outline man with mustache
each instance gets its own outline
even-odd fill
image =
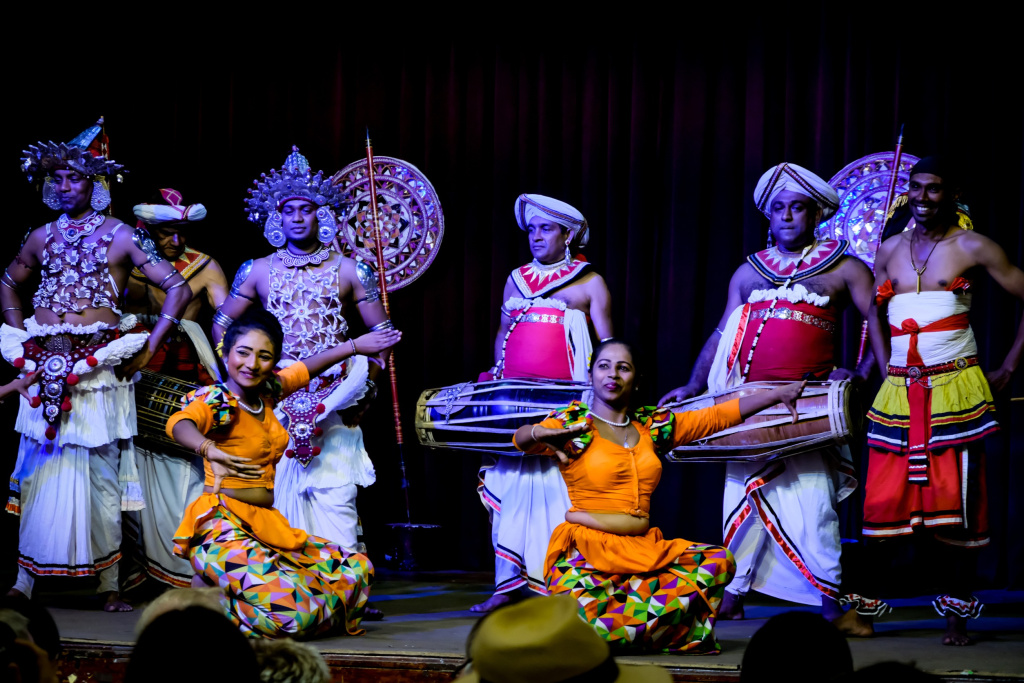
[[[769,248],[751,255],[735,272],[729,285],[727,305],[720,324],[703,348],[688,383],[660,399],[662,404],[691,398],[707,388],[714,393],[750,381],[865,379],[874,363],[869,353],[855,372],[836,367],[839,322],[843,309],[851,303],[867,316],[871,298],[871,272],[860,260],[846,255],[847,241],[816,237],[816,227],[838,209],[839,196],[822,178],[795,164],[781,163],[762,174],[754,193],[755,204],[769,220]],[[768,463],[728,462],[723,507],[723,541],[736,558],[737,574],[726,590],[718,618],[743,619],[743,598],[751,590],[798,603],[820,605],[823,616],[851,635],[871,635],[873,627],[864,617],[883,609],[873,601],[857,600],[857,609],[842,611],[839,520],[836,505],[855,489],[857,483],[848,446],[826,448]]]
[[[960,186],[954,167],[940,157],[927,157],[912,168],[908,195],[909,219],[905,231],[887,239],[879,248],[875,268],[877,295],[869,324],[872,346],[885,380],[868,414],[869,465],[865,489],[863,534],[870,539],[891,539],[927,529],[944,547],[943,575],[951,592],[934,600],[935,609],[948,620],[943,644],[969,645],[965,620],[979,616],[982,605],[971,593],[977,549],[989,543],[983,438],[997,430],[990,387],[998,392],[1007,386],[1024,352],[1024,320],[1002,365],[986,374],[978,366],[977,347],[969,321],[972,281],[981,267],[1008,292],[1024,301],[1024,273],[1007,259],[1005,252],[993,241],[973,231],[968,218],[956,215]]]
[[[31,231],[0,279],[0,302],[5,324],[0,331],[0,349],[5,359],[23,372],[40,371],[39,394],[30,401],[22,399],[16,429],[22,434],[7,511],[20,515],[18,580],[10,592],[30,597],[35,576],[97,576],[106,611],[132,610],[119,596],[118,565],[121,555],[121,512],[143,507],[132,440],[137,428],[132,377],[152,359],[168,333],[176,326],[190,298],[186,281],[159,253],[146,230],[130,228],[104,213],[111,201],[108,183],[123,167],[106,157],[102,120],[69,143],[37,143],[24,152],[22,167],[30,179],[43,178],[42,202],[61,214],[56,220]],[[134,316],[121,316],[122,295],[133,265],[166,294],[150,334],[130,333]],[[24,318],[18,288],[38,272],[40,283],[31,301],[34,314]]]
[[[138,569],[127,579],[130,586],[148,576],[172,587],[190,586],[193,572],[189,562],[173,554],[173,538],[186,507],[202,493],[204,477],[202,456],[186,458],[181,451],[168,453],[168,449],[153,449],[150,442],[137,448],[140,481],[147,505],[144,509],[128,514],[128,536],[135,535],[140,555]],[[207,216],[206,208],[201,204],[184,204],[181,192],[165,187],[151,202],[137,205],[133,208],[138,226],[148,228],[158,251],[188,283],[191,299],[181,317],[183,321],[197,321],[205,302],[212,311],[222,305],[227,295],[226,277],[217,261],[187,244],[186,231],[190,231]],[[146,369],[192,383],[211,384],[214,380],[199,361],[198,347],[208,351],[207,362],[215,363],[207,341],[197,325],[174,328]],[[128,310],[135,313],[144,327],[153,329],[166,296],[164,292],[149,282],[142,271],[135,268],[128,281]]]

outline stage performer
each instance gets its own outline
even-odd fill
[[[137,432],[132,377],[152,359],[189,302],[187,282],[159,253],[145,229],[132,229],[101,212],[111,203],[108,182],[123,166],[90,151],[89,146],[104,137],[98,124],[67,144],[40,143],[28,148],[22,164],[30,179],[43,179],[43,203],[62,214],[57,220],[31,231],[0,281],[0,295],[5,323],[0,334],[0,349],[7,360],[26,373],[38,369],[42,378],[37,398],[22,401],[15,429],[22,434],[7,510],[20,515],[19,575],[11,593],[30,595],[35,576],[97,576],[107,612],[132,609],[119,597],[118,562],[121,557],[121,512],[143,506],[131,437]],[[159,319],[150,333],[125,333],[134,327],[134,316],[121,317],[121,296],[133,265],[167,294]],[[23,319],[19,288],[39,269],[41,281],[32,301],[34,315]]]
[[[662,467],[658,454],[742,422],[745,418],[781,401],[797,418],[795,403],[806,382],[798,382],[698,411],[674,413],[667,409],[629,410],[638,371],[630,346],[615,339],[602,342],[594,352],[591,374],[593,389],[593,407],[577,402],[556,411],[539,424],[523,426],[515,433],[515,443],[524,453],[556,455],[573,504],[550,539],[545,562],[545,581],[552,594],[568,593],[577,600],[580,618],[594,627],[598,634],[617,648],[676,653],[719,653],[714,630],[717,609],[736,568],[728,549],[681,539],[667,540],[649,518],[651,496],[660,479]]]
[[[606,283],[579,253],[589,240],[589,226],[581,213],[569,204],[538,194],[521,194],[515,202],[515,216],[520,229],[526,232],[533,261],[513,271],[506,282],[495,344],[495,366],[481,379],[530,378],[587,381],[588,364],[593,345],[588,315],[599,338],[611,337],[610,295]],[[543,578],[545,553],[552,530],[562,522],[571,502],[557,467],[547,458],[499,456],[481,466],[478,492],[491,518],[495,565],[495,595],[471,610],[485,613],[510,600],[509,592],[525,587],[546,595]]]
[[[217,261],[187,244],[188,236],[208,214],[203,204],[184,204],[180,192],[164,187],[151,203],[135,205],[134,210],[139,226],[149,229],[160,254],[186,279],[192,297],[182,317],[182,326],[174,328],[147,366],[148,370],[195,384],[210,384],[215,380],[200,361],[200,350],[211,370],[216,372],[216,361],[209,343],[197,321],[206,301],[211,312],[224,303],[228,288],[225,276]],[[127,535],[134,538],[138,558],[126,584],[136,584],[148,576],[170,586],[181,587],[190,585],[192,571],[188,562],[174,555],[172,539],[187,505],[203,491],[203,465],[200,456],[187,458],[179,451],[155,448],[152,441],[144,446],[136,445],[140,481],[147,507],[127,515]],[[136,314],[143,326],[151,330],[157,321],[166,296],[162,290],[153,286],[137,267],[129,278],[126,310]]]
[[[708,388],[713,394],[747,381],[813,379],[851,379],[858,382],[869,376],[874,358],[869,354],[855,371],[836,369],[839,320],[843,310],[851,301],[864,316],[871,310],[871,272],[860,260],[845,255],[849,242],[816,237],[815,228],[838,209],[838,195],[822,178],[795,164],[782,163],[768,170],[758,181],[753,198],[757,207],[769,220],[769,248],[751,255],[732,275],[724,315],[701,352],[688,384],[663,397],[661,403],[685,400]],[[822,614],[847,634],[868,635],[874,630],[869,618],[886,607],[857,595],[859,613],[855,610],[842,610],[839,521],[836,505],[857,487],[849,447],[827,447],[766,464],[731,462],[727,465],[723,511],[724,541],[737,559],[737,574],[726,595],[719,618],[743,619],[743,599],[751,589],[783,600],[821,606]]]
[[[282,368],[350,340],[346,312],[354,306],[371,332],[394,329],[381,302],[377,275],[368,265],[340,255],[333,247],[337,230],[337,211],[343,209],[339,192],[321,172],[313,174],[306,159],[295,146],[279,173],[276,169],[258,179],[247,203],[250,220],[264,226],[264,236],[277,250],[273,254],[241,265],[227,299],[214,318],[214,339],[219,339],[226,326],[255,302],[277,317],[284,330]],[[308,387],[276,405],[276,417],[287,426],[291,439],[277,474],[275,505],[294,526],[353,550],[357,544],[356,486],[370,486],[375,480],[374,467],[364,446],[361,428],[345,424],[339,412],[371,399],[375,392],[373,378],[384,364],[384,356],[357,355],[324,373]]]
[[[275,373],[275,366],[281,357],[284,333],[275,316],[261,309],[252,309],[230,324],[223,338],[225,381],[192,392],[183,399],[185,407],[168,420],[167,434],[206,459],[204,493],[190,504],[174,537],[175,552],[191,562],[194,586],[210,585],[225,589],[225,613],[246,635],[271,637],[316,635],[342,623],[349,634],[358,634],[374,570],[365,555],[350,551],[329,540],[292,527],[275,505],[275,468],[281,460],[290,436],[273,413],[274,406],[324,371],[360,352],[377,353],[394,345],[402,334],[393,328],[369,333],[309,356]]]
[[[994,241],[969,229],[962,229],[956,210],[961,185],[955,169],[941,158],[927,157],[911,169],[908,195],[911,217],[907,229],[882,243],[876,259],[876,314],[869,318],[872,343],[886,378],[868,414],[869,465],[867,474],[863,535],[869,539],[891,539],[926,530],[946,546],[943,575],[950,592],[934,600],[935,609],[948,619],[944,645],[969,645],[965,620],[979,616],[982,606],[971,593],[977,549],[989,543],[983,437],[997,430],[990,387],[998,392],[1007,386],[1024,353],[1024,320],[1018,328],[1016,338],[1002,365],[984,375],[978,364],[976,341],[968,320],[971,304],[972,268],[984,268],[1003,289],[1024,300],[1024,274]]]

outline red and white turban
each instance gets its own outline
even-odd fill
[[[202,204],[183,205],[181,192],[167,188],[159,190],[161,195],[168,204],[140,204],[133,207],[133,212],[140,221],[145,224],[180,223],[201,221],[206,217],[207,211]]]
[[[576,208],[564,202],[540,194],[520,194],[515,203],[515,214],[518,225],[522,230],[527,231],[530,220],[539,216],[549,222],[564,226],[570,232],[570,242],[578,248],[584,247],[589,239],[589,227],[585,218]]]
[[[832,216],[839,207],[839,197],[835,190],[824,180],[815,174],[796,164],[782,163],[766,171],[759,180],[754,191],[754,200],[757,207],[764,215],[769,216],[772,202],[783,191],[791,191],[807,196],[816,202],[823,212],[822,220],[826,220]]]

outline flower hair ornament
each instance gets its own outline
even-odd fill
[[[305,156],[299,153],[299,148],[294,145],[281,170],[272,169],[269,174],[263,173],[254,182],[254,188],[249,188],[250,197],[245,200],[249,220],[264,227],[264,237],[276,248],[282,247],[286,241],[283,228],[283,217],[280,210],[287,201],[295,199],[307,200],[316,207],[316,216],[318,223],[318,240],[324,244],[332,243],[337,233],[336,211],[344,216],[345,208],[341,201],[341,196],[335,186],[331,184],[330,176],[325,177],[322,170],[313,173]]]
[[[121,172],[124,166],[108,158],[108,139],[103,129],[104,121],[103,117],[68,143],[40,142],[23,151],[21,167],[30,183],[42,176],[42,200],[50,209],[59,210],[60,202],[52,172],[63,168],[70,169],[88,177],[93,181],[91,205],[95,211],[104,211],[111,202],[109,182],[113,176],[119,184],[123,179]]]

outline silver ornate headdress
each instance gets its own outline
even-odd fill
[[[125,167],[106,157],[106,137],[103,131],[103,117],[68,143],[40,142],[23,150],[22,169],[26,174],[28,181],[33,182],[40,174],[45,177],[43,184],[43,200],[50,208],[57,209],[59,205],[52,180],[52,171],[62,168],[68,168],[90,177],[94,182],[92,205],[99,212],[110,204],[109,187],[109,178],[116,176],[118,183],[122,180],[120,172]]]
[[[284,203],[293,199],[304,199],[318,207],[316,213],[319,225],[318,236],[321,242],[325,244],[332,242],[337,232],[337,221],[333,211],[344,213],[342,198],[337,188],[331,182],[331,176],[325,177],[323,171],[312,172],[307,160],[294,145],[281,170],[271,169],[269,176],[265,172],[253,182],[255,189],[249,188],[250,197],[245,200],[249,220],[264,227],[264,235],[273,246],[280,247],[284,244],[283,219],[280,210]]]

